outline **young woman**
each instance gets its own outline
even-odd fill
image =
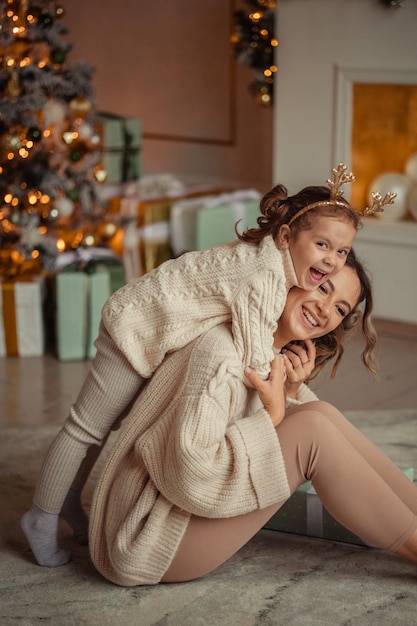
[[[306,349],[290,343],[287,357],[276,355],[268,380],[263,380],[254,369],[246,368],[246,381],[242,372],[242,355],[229,323],[215,327],[180,350],[168,355],[140,394],[124,424],[95,490],[90,523],[90,551],[95,566],[110,581],[125,586],[190,580],[210,572],[233,554],[257,532],[303,481],[311,479],[324,505],[335,518],[353,532],[376,545],[417,561],[417,489],[387,457],[365,438],[332,406],[313,399],[307,387],[293,378],[303,367],[307,376],[313,371],[314,348],[308,342],[344,323],[347,328],[358,313],[358,304],[367,295],[355,269],[347,266],[318,290],[307,293],[295,288],[290,293],[274,339],[275,350],[279,351],[295,339],[306,341]],[[290,408],[286,407],[285,386],[287,375],[297,387]]]

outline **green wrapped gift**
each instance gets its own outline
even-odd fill
[[[56,329],[57,355],[60,361],[81,360],[86,359],[87,333],[87,299],[88,277],[83,271],[64,271],[57,274],[55,278],[56,298]]]
[[[195,228],[196,250],[203,250],[215,245],[228,242],[236,239],[235,224],[240,233],[249,228],[257,227],[256,219],[261,215],[259,208],[259,199],[251,199],[250,195],[246,198],[242,195],[242,199],[232,199],[240,192],[235,192],[235,194],[229,194],[230,200],[215,206],[211,205],[199,207],[196,212],[195,223]]]
[[[125,117],[109,113],[103,113],[99,112],[95,117],[96,128],[101,140],[101,165],[107,173],[106,183],[121,183],[129,181],[138,180],[140,176],[140,155],[142,140],[142,126],[140,120],[132,117]]]
[[[57,354],[60,361],[81,360],[94,357],[96,352],[94,342],[98,335],[102,309],[104,304],[113,292],[125,284],[124,268],[122,263],[110,255],[100,258],[101,250],[96,250],[96,258],[92,250],[75,256],[72,262],[65,266],[55,274],[54,286],[56,341]]]
[[[267,529],[322,538],[342,542],[360,545],[369,545],[363,540],[345,528],[330,515],[323,506],[311,482],[307,481],[301,485],[287,501],[272,517],[263,528]],[[412,482],[414,478],[414,469],[409,467],[399,467]]]

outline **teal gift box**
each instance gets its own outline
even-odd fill
[[[54,279],[54,285],[56,348],[58,359],[62,361],[81,360],[94,358],[96,352],[94,342],[98,335],[103,305],[115,291],[125,284],[125,277],[123,263],[109,256],[101,259],[97,258],[88,261],[71,263],[55,274]]]
[[[106,181],[107,184],[120,183],[136,180],[140,179],[140,155],[142,140],[142,125],[140,120],[132,117],[126,117],[108,113],[100,112],[95,117],[95,124],[97,132],[101,142],[101,166],[107,172]]]
[[[196,214],[196,249],[201,250],[236,239],[235,224],[240,233],[247,229],[257,227],[257,219],[261,214],[259,208],[259,200],[254,200],[248,199],[246,200],[226,202],[217,206],[201,207]]]
[[[301,485],[287,501],[272,517],[263,528],[292,533],[359,545],[370,545],[337,522],[324,508],[311,482],[307,481]],[[409,467],[400,468],[412,482],[414,478],[414,469]]]

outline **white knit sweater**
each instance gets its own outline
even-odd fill
[[[141,376],[148,378],[162,362],[166,354],[184,346],[210,328],[225,321],[232,321],[234,340],[243,367],[250,365],[257,369],[260,375],[266,378],[270,370],[270,364],[273,359],[273,336],[284,307],[288,290],[298,283],[289,252],[280,253],[270,235],[263,240],[259,246],[238,241],[214,247],[208,250],[188,253],[169,261],[142,277],[131,281],[111,297],[104,307],[102,317],[107,330],[118,347]]]
[[[95,567],[110,581],[125,586],[157,583],[166,571],[184,534],[191,514],[211,518],[235,516],[266,507],[289,497],[289,488],[279,441],[274,427],[255,390],[247,388],[244,383],[240,356],[236,349],[230,323],[217,326],[166,358],[144,388],[125,421],[95,490],[90,519],[90,551]],[[304,385],[298,398],[301,402],[317,399]]]

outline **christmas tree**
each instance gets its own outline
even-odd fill
[[[39,257],[44,265],[59,252],[86,244],[102,211],[95,196],[95,182],[105,179],[105,172],[100,165],[100,140],[93,123],[94,94],[91,80],[94,68],[83,62],[70,64],[67,60],[71,45],[64,40],[67,30],[62,23],[64,9],[53,0],[2,0],[0,8],[0,248],[11,249],[27,258]]]

